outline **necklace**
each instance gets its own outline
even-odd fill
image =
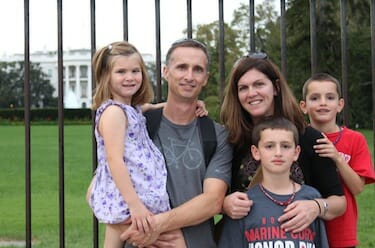
[[[280,201],[274,198],[266,191],[262,185],[263,184],[259,184],[259,186],[264,195],[273,202],[278,205],[282,206],[286,206],[290,204],[294,199],[295,198],[296,190],[295,184],[293,181],[293,192],[289,199],[285,201]]]
[[[340,140],[342,136],[343,130],[343,128],[341,127],[339,127],[339,133],[335,140],[333,141],[333,145],[336,145]]]

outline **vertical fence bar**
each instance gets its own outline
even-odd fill
[[[249,38],[249,46],[250,52],[255,52],[255,9],[254,0],[249,0]]]
[[[96,15],[95,0],[90,0],[90,26],[91,48],[91,62],[96,49]],[[93,109],[91,112],[91,120],[92,132],[91,130],[92,136],[91,134],[92,140],[92,169],[93,173],[95,172],[97,165],[97,152],[96,148],[95,129],[95,112]],[[99,228],[98,221],[94,215],[93,216],[93,248],[98,248],[99,246]],[[96,81],[94,71],[92,67],[91,74],[91,78],[92,82],[91,83],[92,91],[93,93],[96,85]],[[126,32],[127,31],[124,31],[124,36]]]
[[[286,49],[287,51],[286,44],[286,25],[285,6],[285,0],[280,0],[280,10],[281,18],[280,16],[281,21],[280,26],[281,24],[281,42],[281,71],[285,78],[286,80],[287,78],[287,58]]]
[[[58,40],[58,46],[57,50],[58,58],[58,118],[59,140],[59,224],[60,244],[60,248],[65,248],[65,211],[64,213],[65,205],[64,170],[64,106],[63,101],[64,97],[63,82],[63,30],[62,26],[63,22],[62,17],[62,0],[57,0],[57,6]]]
[[[192,2],[191,0],[187,0],[187,36],[188,38],[192,38]]]
[[[29,11],[30,7],[29,0],[24,0],[24,68],[25,72],[24,79],[24,110],[25,132],[25,205],[26,219],[25,224],[26,238],[25,243],[28,248],[32,246],[31,212],[31,188],[30,115],[30,46],[30,30]],[[63,69],[63,55],[62,0],[57,0],[58,42],[58,116],[59,138],[59,229],[60,247],[65,247],[65,214],[64,209],[65,203],[64,172],[64,104]],[[346,0],[341,0],[341,38],[342,70],[343,93],[345,101],[348,102],[347,89],[347,70],[348,66],[347,55],[347,27],[345,22],[346,18]],[[161,63],[160,0],[155,0],[156,40],[156,70],[157,82],[159,91],[157,96],[159,101],[161,101]],[[316,0],[310,0],[310,26],[311,58],[311,73],[317,72],[316,10]],[[221,89],[221,95],[223,91],[223,78],[225,78],[224,55],[224,29],[223,0],[219,0],[219,54]],[[372,89],[373,109],[375,109],[375,0],[371,0],[371,39]],[[286,57],[286,37],[285,8],[285,0],[280,0],[281,10],[281,46],[282,68],[284,75],[286,74]],[[250,36],[249,45],[250,51],[255,51],[255,36],[254,0],[249,0],[249,22]],[[91,59],[96,49],[95,0],[90,0],[91,16]],[[128,0],[123,0],[124,40],[128,40]],[[191,0],[187,0],[187,36],[192,39],[192,17]],[[93,129],[92,135],[93,143],[92,148],[93,172],[96,168],[96,146],[94,134],[94,121],[95,111],[92,111],[92,121]],[[93,226],[94,230],[94,243],[93,247],[98,248],[98,222],[94,216]],[[375,110],[372,114],[374,145],[375,143]],[[92,91],[95,87],[95,76],[92,69]],[[345,114],[344,109],[344,124],[348,125],[349,121]]]
[[[161,18],[160,11],[160,0],[155,0],[155,21],[156,49],[156,98],[157,102],[161,102],[162,100],[162,86],[161,81],[162,83],[161,68],[161,41],[160,16]]]
[[[24,0],[24,38],[25,36],[24,45],[24,69],[25,73],[24,78],[24,110],[25,132],[25,192],[26,210],[25,208],[26,216],[26,246],[27,248],[31,247],[32,242],[31,229],[31,168],[30,129],[30,49],[29,16],[29,0]]]
[[[341,63],[342,85],[343,97],[345,101],[345,106],[346,106],[343,110],[343,123],[344,125],[349,127],[349,110],[348,105],[349,107],[348,90],[348,77],[347,44],[347,35],[346,14],[347,14],[346,7],[346,0],[341,0],[340,12],[341,32]]]
[[[316,29],[316,1],[314,0],[310,0],[310,39],[311,45],[310,43],[311,51],[311,74],[315,73],[317,70],[317,41],[316,34],[317,36]]]
[[[225,53],[224,51],[225,47],[224,43],[225,39],[224,20],[224,11],[223,0],[219,0],[218,2],[219,8],[219,63],[220,83],[220,93],[219,95],[220,99],[220,103],[222,103],[223,98],[223,94],[225,86]]]
[[[123,0],[123,39],[126,41],[128,41],[128,32],[129,34],[128,27],[128,0]]]
[[[375,0],[372,0],[371,3],[371,9],[370,7],[371,13],[371,61],[372,67],[371,65],[372,71],[372,104],[373,114],[372,112],[373,118],[372,117],[373,125],[373,136],[374,152],[375,155]]]

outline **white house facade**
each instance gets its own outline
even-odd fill
[[[90,108],[92,100],[91,49],[75,49],[73,50],[68,50],[63,52],[63,84],[64,94],[63,98],[64,102],[64,108]],[[50,79],[51,84],[55,90],[53,96],[58,97],[58,76],[57,55],[57,51],[48,51],[46,52],[36,52],[30,54],[30,61],[33,63],[38,63],[44,72]],[[8,57],[1,57],[0,60],[9,62],[14,61],[24,61],[24,54],[16,54]],[[145,63],[154,62],[152,54],[143,54],[143,56]]]

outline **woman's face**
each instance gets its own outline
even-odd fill
[[[254,123],[256,123],[265,116],[273,115],[274,111],[274,98],[277,94],[276,90],[271,81],[266,75],[259,71],[255,69],[251,69],[244,74],[239,80],[237,85],[238,89],[238,98],[241,105],[250,115]]]

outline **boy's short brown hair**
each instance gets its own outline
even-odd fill
[[[307,89],[310,83],[314,81],[328,81],[334,83],[336,86],[337,92],[340,99],[342,97],[341,90],[341,85],[339,81],[334,77],[327,73],[315,73],[317,74],[313,74],[309,79],[307,79],[303,86],[302,90],[302,94],[303,100],[306,100],[307,92],[308,94]]]
[[[299,136],[298,131],[296,127],[292,122],[285,118],[281,117],[269,117],[264,119],[256,125],[254,127],[252,133],[252,145],[258,146],[259,140],[260,142],[261,132],[267,129],[276,129],[289,131],[293,133],[293,134],[295,145],[299,145]]]

